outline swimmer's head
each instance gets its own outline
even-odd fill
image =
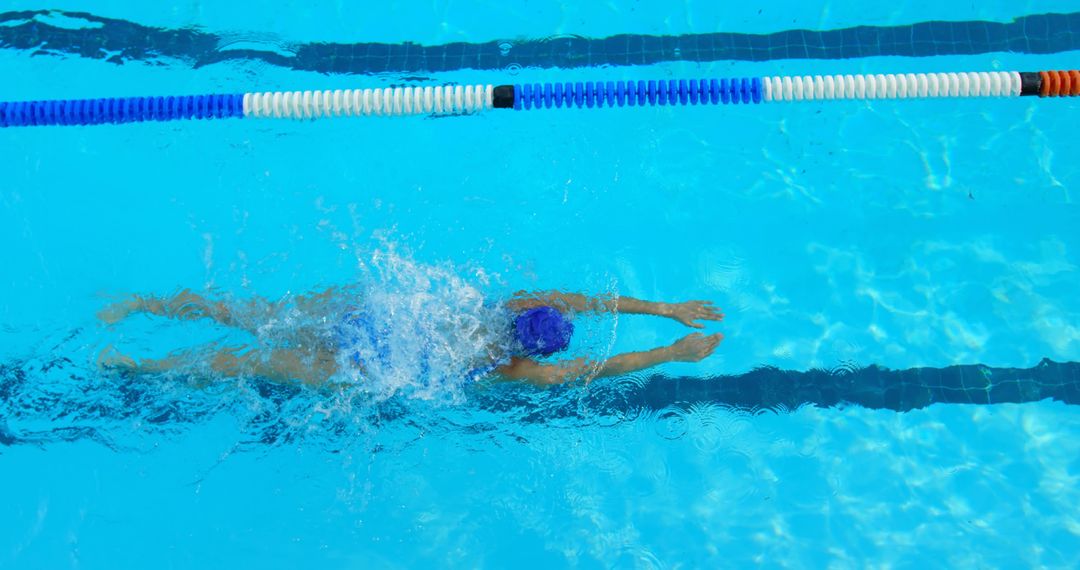
[[[513,331],[515,339],[521,344],[527,354],[532,355],[547,356],[567,348],[574,330],[574,325],[557,310],[549,305],[530,309],[518,315],[514,322]]]

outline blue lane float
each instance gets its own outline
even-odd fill
[[[1043,97],[1080,96],[1080,71],[1073,71],[871,74],[565,82],[510,85],[455,85],[308,91],[283,91],[255,93],[33,101],[0,103],[0,127],[117,124],[121,123],[194,119],[263,118],[313,119],[322,117],[363,116],[443,115],[471,114],[491,109],[530,111],[545,109],[583,109],[623,107],[725,105],[831,100],[1042,96]]]
[[[496,108],[511,107],[516,110],[571,107],[584,108],[602,107],[687,105],[761,103],[763,98],[762,78],[726,78],[722,79],[609,81],[565,83],[539,83],[494,87],[492,106]]]
[[[243,95],[216,95],[153,97],[139,97],[38,101],[0,103],[0,127],[29,126],[76,125],[90,125],[153,121],[171,121],[185,119],[235,118],[244,117]]]

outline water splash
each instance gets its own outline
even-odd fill
[[[137,297],[146,312],[168,318],[154,321],[164,328],[176,327],[187,332],[196,331],[200,325],[210,323],[217,340],[172,352],[167,371],[159,375],[166,379],[203,385],[234,380],[216,369],[215,360],[237,356],[259,363],[264,370],[283,370],[283,362],[298,361],[299,377],[312,385],[336,387],[349,397],[361,395],[377,403],[397,395],[446,403],[461,403],[463,386],[486,375],[511,355],[511,316],[503,303],[505,296],[481,290],[490,283],[489,273],[448,264],[422,264],[385,239],[384,247],[358,257],[359,275],[349,284],[282,296],[278,300],[216,292],[196,293],[183,290],[170,295]],[[104,311],[113,320],[124,320],[129,313],[124,301]],[[124,322],[122,331],[131,331],[135,323]],[[142,354],[156,347],[141,347]]]
[[[424,265],[392,249],[377,251],[372,255],[364,278],[332,319],[336,318],[337,359],[342,378],[380,401],[398,394],[420,399],[457,403],[463,400],[463,387],[508,358],[512,351],[510,332],[511,315],[498,298],[487,296],[452,264]],[[341,326],[342,320],[359,313],[362,324]]]

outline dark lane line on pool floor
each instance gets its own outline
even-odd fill
[[[1080,50],[1080,13],[1027,15],[1008,22],[974,21],[932,21],[890,26],[860,26],[830,30],[789,30],[763,34],[724,32],[664,36],[629,34],[600,38],[564,36],[534,40],[497,40],[476,43],[458,42],[429,46],[412,43],[302,43],[268,40],[263,36],[219,35],[195,29],[167,29],[85,13],[45,10],[0,13],[0,49],[31,50],[33,55],[72,55],[119,64],[142,61],[160,64],[162,59],[181,60],[195,68],[224,61],[257,61],[289,69],[332,74],[432,73],[462,70],[512,70],[520,68],[562,68],[647,65],[676,61],[756,61],[814,59],[832,60],[882,56],[923,57],[945,55],[965,55],[1000,52],[1046,54]],[[402,78],[422,81],[425,77]]]
[[[619,381],[595,385],[561,406],[546,406],[531,419],[542,421],[555,417],[577,417],[586,409],[593,415],[608,416],[691,408],[706,405],[719,405],[742,410],[790,411],[806,405],[828,408],[850,405],[903,412],[924,408],[932,404],[995,404],[1035,402],[1050,399],[1073,405],[1080,405],[1080,362],[1059,363],[1046,359],[1031,368],[1003,368],[980,365],[959,365],[940,368],[916,368],[893,370],[876,366],[839,368],[834,370],[789,371],[766,367],[735,375],[725,375],[708,378],[656,375],[631,382]],[[523,403],[504,393],[487,394],[481,390],[474,398],[474,404],[487,409],[521,409]]]
[[[142,426],[134,435],[143,438],[147,429],[174,433],[180,426],[203,422],[219,414],[252,409],[257,397],[258,414],[248,417],[244,426],[245,445],[276,444],[304,433],[333,438],[354,433],[354,415],[376,427],[402,421],[441,424],[444,412],[456,418],[450,428],[482,433],[504,429],[501,423],[482,419],[470,424],[469,413],[480,410],[505,418],[505,424],[619,423],[652,414],[677,437],[687,428],[687,415],[719,406],[741,412],[787,413],[806,406],[829,408],[857,407],[905,412],[939,404],[988,405],[1052,400],[1071,405],[1080,405],[1080,362],[1057,363],[1046,359],[1031,368],[999,368],[976,365],[891,370],[875,366],[862,367],[848,366],[832,370],[785,371],[765,366],[742,374],[710,377],[636,376],[599,381],[584,389],[577,383],[545,390],[508,383],[482,383],[467,390],[463,404],[445,407],[421,405],[416,409],[406,397],[373,402],[360,395],[346,415],[336,417],[314,432],[309,429],[312,405],[319,409],[331,394],[255,378],[249,379],[244,397],[237,401],[230,386],[190,385],[191,378],[173,377],[176,387],[163,390],[159,379],[149,382],[120,378],[104,379],[66,356],[0,362],[0,455],[5,447],[91,440],[116,449],[123,448],[131,425]]]

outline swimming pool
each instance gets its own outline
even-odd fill
[[[5,247],[0,302],[0,567],[286,567],[563,567],[1077,566],[1079,553],[1080,347],[1075,189],[1080,171],[1073,131],[1076,98],[805,103],[782,105],[491,112],[467,117],[161,123],[1,130],[0,231]],[[984,3],[977,8],[942,3],[706,6],[438,4],[431,7],[314,5],[253,12],[217,2],[161,10],[115,1],[85,14],[79,4],[18,2],[0,15],[0,70],[16,80],[0,84],[0,100],[489,83],[1072,68],[1080,40],[1080,15],[1066,2]],[[191,289],[276,298],[363,278],[452,304],[473,290],[495,299],[520,289],[553,288],[663,300],[714,298],[728,317],[708,329],[726,335],[718,354],[702,362],[549,390],[453,383],[414,395],[376,399],[283,386],[255,379],[202,386],[186,376],[124,382],[98,372],[93,359],[106,344],[153,355],[209,340],[236,341],[220,328],[137,318],[123,327],[101,327],[93,316],[110,295]],[[630,316],[585,322],[581,350],[602,354],[660,346],[684,334],[678,325]]]

